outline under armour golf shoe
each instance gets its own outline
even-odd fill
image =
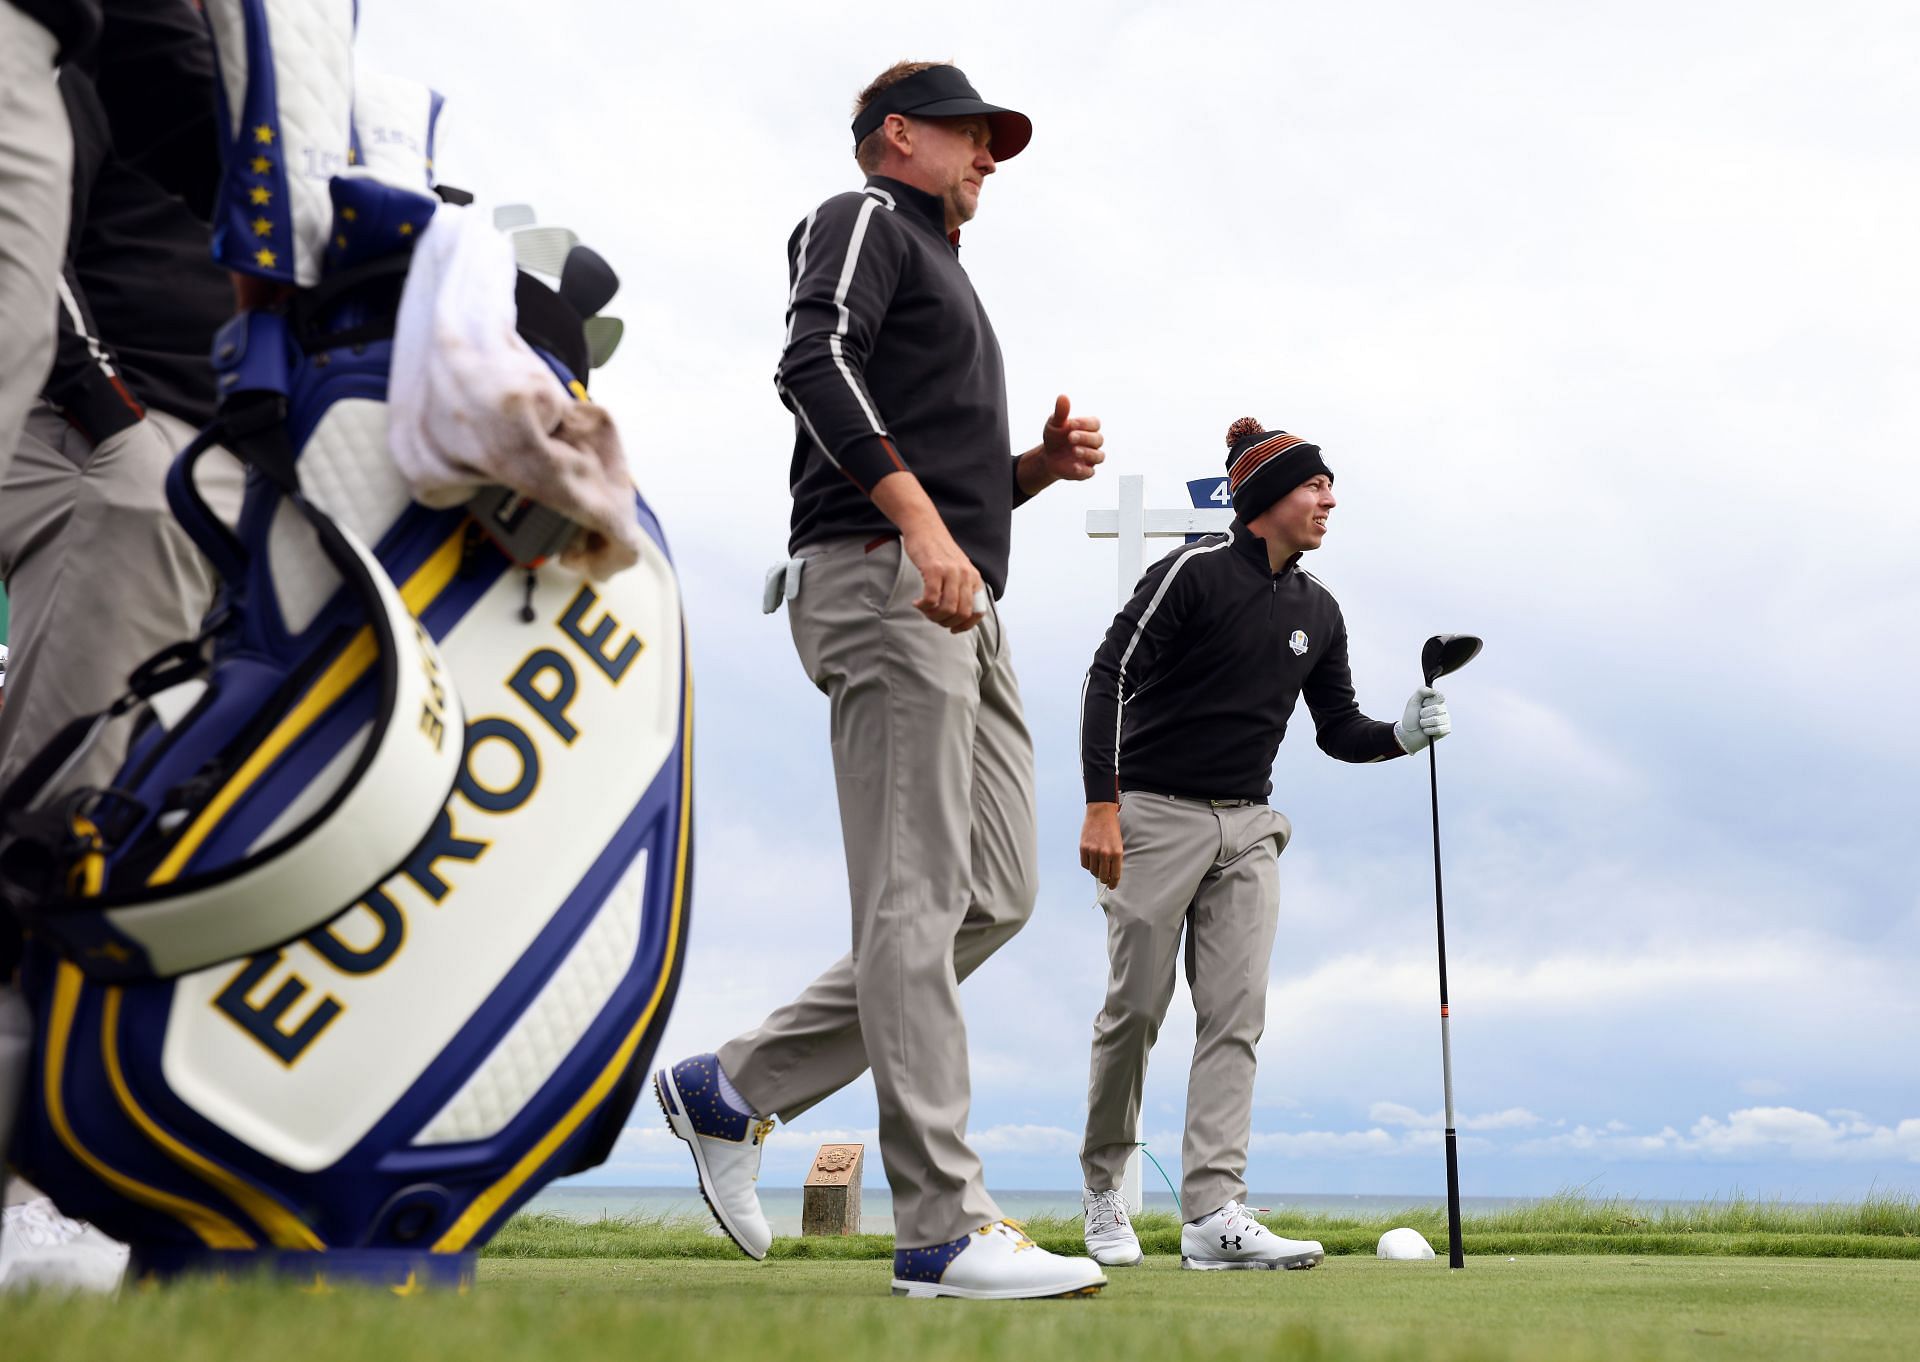
[[[1139,1241],[1130,1221],[1124,1197],[1119,1191],[1097,1192],[1087,1188],[1083,1192],[1083,1239],[1089,1256],[1102,1266],[1133,1266],[1142,1263],[1143,1255]]]
[[[1230,1202],[1210,1216],[1182,1226],[1182,1268],[1200,1270],[1247,1270],[1308,1269],[1324,1261],[1324,1251],[1320,1242],[1292,1240],[1274,1234],[1258,1222],[1239,1202]]]
[[[702,1194],[722,1230],[752,1259],[763,1260],[773,1238],[755,1189],[765,1138],[775,1122],[758,1118],[729,1101],[721,1085],[721,1069],[715,1054],[706,1054],[686,1059],[656,1074],[654,1082],[657,1097],[673,1133],[690,1147]]]
[[[1056,1255],[1038,1247],[1013,1221],[1001,1220],[951,1242],[924,1248],[895,1251],[892,1294],[917,1298],[1018,1299],[1095,1295],[1107,1282],[1098,1265],[1087,1259]]]

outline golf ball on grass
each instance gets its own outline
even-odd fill
[[[1382,1259],[1401,1260],[1427,1260],[1436,1257],[1433,1248],[1419,1232],[1410,1227],[1394,1228],[1382,1235],[1378,1243],[1377,1256]]]

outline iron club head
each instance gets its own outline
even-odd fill
[[[1425,684],[1432,685],[1435,680],[1462,668],[1482,651],[1483,641],[1479,637],[1467,634],[1442,634],[1430,637],[1422,647],[1421,663]]]

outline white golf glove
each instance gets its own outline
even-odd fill
[[[1444,695],[1429,687],[1423,686],[1414,691],[1407,702],[1401,719],[1393,725],[1396,738],[1406,753],[1416,754],[1434,741],[1451,733],[1451,722]]]

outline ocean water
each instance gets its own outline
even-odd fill
[[[586,1186],[551,1185],[534,1198],[526,1209],[588,1221],[606,1217],[710,1217],[696,1187],[648,1187]],[[1288,1211],[1382,1215],[1413,1208],[1445,1208],[1444,1196],[1428,1196],[1261,1193],[1248,1196],[1249,1206],[1283,1215]],[[1004,1213],[1015,1220],[1045,1215],[1077,1216],[1082,1212],[1078,1189],[995,1191],[995,1197]],[[762,1187],[760,1197],[775,1236],[788,1236],[800,1233],[802,1193],[799,1188]],[[890,1192],[868,1186],[862,1192],[862,1229],[869,1234],[893,1233]],[[1465,1197],[1462,1201],[1463,1213],[1488,1212],[1529,1204],[1539,1198]],[[1174,1197],[1163,1191],[1146,1195],[1147,1210],[1174,1212]]]

